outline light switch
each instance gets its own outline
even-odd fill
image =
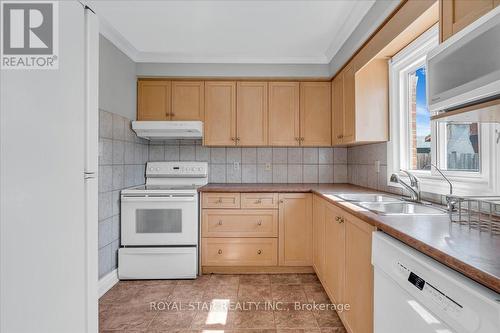
[[[238,162],[234,162],[233,165],[234,170],[239,170],[240,168],[240,163]]]
[[[271,168],[271,163],[266,163],[265,166],[265,171],[271,171],[272,167]]]

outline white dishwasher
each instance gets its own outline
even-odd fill
[[[374,267],[374,333],[500,333],[500,294],[493,291],[479,284],[382,232],[373,232],[373,240],[372,263]]]

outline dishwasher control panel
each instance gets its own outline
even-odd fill
[[[463,306],[440,290],[424,280],[424,279],[404,266],[398,262],[398,266],[400,267],[400,271],[408,275],[407,281],[421,291],[429,298],[442,310],[448,313],[449,315],[458,319],[462,312]]]

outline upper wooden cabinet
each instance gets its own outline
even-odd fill
[[[288,193],[279,195],[279,265],[284,266],[311,266],[312,262],[312,197],[310,193]]]
[[[138,81],[138,100],[137,119],[145,121],[158,120],[169,120],[171,112],[171,81],[155,80],[149,80],[147,81]]]
[[[237,83],[237,92],[236,139],[236,144],[243,146],[265,146],[268,142],[268,82],[242,81]]]
[[[306,146],[331,146],[331,82],[300,82],[300,121],[301,145]]]
[[[172,97],[171,120],[181,121],[198,120],[204,120],[204,81],[172,81]]]
[[[271,82],[269,85],[269,145],[274,146],[331,146],[331,82]]]
[[[204,145],[226,146],[235,144],[236,130],[236,81],[207,81],[205,84],[205,111],[204,134]]]
[[[332,138],[333,145],[388,141],[388,115],[389,111],[388,98],[388,65],[386,59],[374,59],[359,70],[354,62],[349,64],[333,79]]]
[[[300,127],[299,98],[300,90],[300,86],[298,82],[269,82],[269,146],[295,146],[299,145]]]
[[[211,146],[260,146],[267,145],[267,127],[268,119],[267,96],[267,82],[248,82],[222,81],[207,81],[205,84],[205,105],[204,144]]]
[[[332,144],[335,145],[342,144],[342,134],[344,130],[343,118],[344,114],[344,110],[343,93],[344,85],[343,81],[344,75],[337,75],[332,82]]]
[[[440,0],[440,22],[441,40],[444,41],[476,20],[500,4],[500,0]]]

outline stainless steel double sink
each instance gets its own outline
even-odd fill
[[[411,202],[408,202],[399,198],[388,195],[373,193],[348,193],[344,194],[336,194],[337,197],[378,214],[383,215],[443,215],[448,213],[445,210],[431,205]]]

